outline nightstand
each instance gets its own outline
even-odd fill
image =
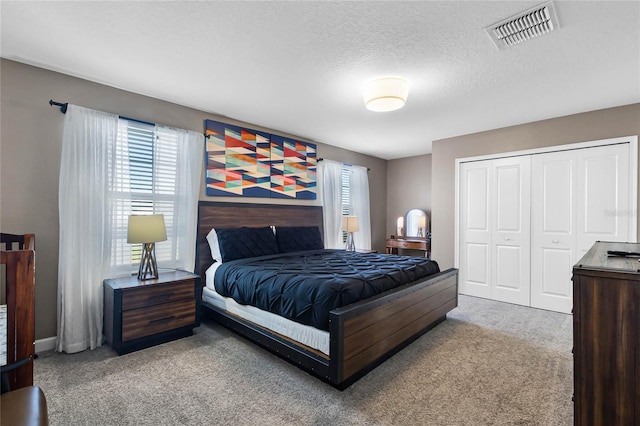
[[[199,291],[198,290],[199,276],[185,271],[162,272],[157,279],[141,281],[134,277],[108,279],[104,280],[104,333],[109,344],[120,355],[151,346],[191,335],[194,327],[198,326]]]

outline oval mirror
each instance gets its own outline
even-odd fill
[[[406,216],[405,227],[405,237],[418,238],[426,238],[427,233],[429,229],[429,219],[425,211],[418,209],[412,209],[407,212]]]

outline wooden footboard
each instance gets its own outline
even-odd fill
[[[241,319],[203,301],[203,312],[226,327],[256,343],[282,358],[318,377],[339,389],[344,389],[416,339],[446,319],[446,313],[456,307],[458,302],[457,269],[449,269],[420,282],[408,284],[377,296],[330,312],[330,356],[326,358],[315,351],[248,321]]]
[[[457,270],[451,269],[431,277],[423,282],[405,285],[395,290],[365,301],[332,311],[330,315],[330,333],[331,337],[330,356],[330,380],[334,385],[347,386],[394,354],[445,319],[448,312],[457,306],[458,299],[457,278]]]

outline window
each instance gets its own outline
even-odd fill
[[[350,174],[349,165],[343,164],[341,172],[341,189],[342,211],[342,216],[353,215],[353,207],[351,202],[350,191]],[[348,234],[346,231],[342,231],[342,242],[346,244]]]
[[[145,123],[130,120],[120,119],[118,123],[118,133],[114,157],[113,174],[113,186],[110,191],[112,213],[111,217],[115,224],[113,234],[111,250],[111,269],[113,273],[125,275],[136,269],[141,257],[141,244],[132,245],[127,243],[128,218],[130,214],[163,214],[167,231],[168,241],[156,243],[156,257],[159,266],[169,267],[175,263],[177,252],[177,239],[169,237],[174,233],[174,203],[176,191],[178,151],[178,139],[172,130]]]

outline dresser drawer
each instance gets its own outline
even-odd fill
[[[194,300],[195,294],[195,289],[194,280],[187,280],[171,283],[146,287],[144,286],[125,290],[126,294],[123,298],[122,303],[122,307],[123,311],[147,307],[160,304],[165,303],[188,299]]]
[[[413,249],[420,250],[427,250],[427,241],[414,241],[392,240],[387,240],[386,246],[393,248]]]
[[[196,304],[195,299],[191,299],[132,310],[126,311],[122,313],[122,341],[125,341],[158,333],[169,330],[191,325],[195,324]]]

